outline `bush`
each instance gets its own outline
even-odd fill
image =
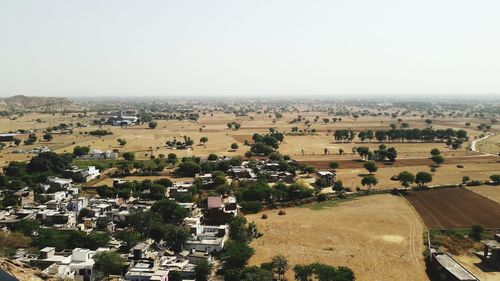
[[[241,208],[244,213],[258,213],[261,209],[261,203],[258,201],[242,201],[241,204]]]

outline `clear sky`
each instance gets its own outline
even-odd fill
[[[500,94],[500,0],[494,0],[279,0],[186,0],[168,1],[84,0],[80,1],[64,0],[0,0],[0,97],[17,94],[65,96],[218,95],[281,95],[436,94]]]

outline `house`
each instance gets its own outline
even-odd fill
[[[24,188],[24,189],[14,192],[13,195],[14,196],[17,198],[18,198],[19,206],[23,207],[27,205],[33,205],[34,203],[34,192],[28,188]]]
[[[109,248],[99,248],[94,251],[88,249],[78,248],[73,249],[71,252],[64,252],[56,253],[55,248],[51,247],[47,247],[40,250],[40,254],[39,258],[30,260],[30,265],[42,269],[47,273],[51,272],[64,275],[62,278],[66,277],[70,277],[77,281],[94,281],[97,277],[94,271],[94,260],[91,258],[96,254],[102,252],[109,251]]]
[[[482,240],[481,242],[483,246],[483,253],[478,255],[481,259],[490,265],[498,269],[500,269],[500,233],[498,233],[494,235],[494,239],[490,240]]]
[[[209,196],[207,199],[207,207],[205,210],[204,215],[205,223],[209,225],[219,225],[228,223],[231,218],[235,217],[238,213],[239,206],[237,204],[236,197],[232,196],[227,197],[223,198],[222,196]]]
[[[67,207],[68,210],[71,211],[78,213],[84,208],[86,208],[88,205],[88,198],[86,197],[78,197],[80,198],[73,199],[70,201]]]
[[[84,160],[89,160],[108,159],[115,159],[118,157],[118,153],[113,151],[107,150],[104,151],[99,149],[95,149],[85,155],[80,156],[77,158]]]
[[[227,225],[214,226],[200,225],[195,225],[190,227],[190,235],[184,244],[184,248],[189,251],[195,250],[210,253],[215,252],[219,252],[223,250],[225,243],[228,239],[229,230]]]
[[[73,167],[70,169],[65,170],[65,175],[74,179],[77,181],[76,179],[80,179],[84,182],[88,182],[95,179],[99,177],[100,175],[99,169],[98,168],[97,170],[95,166],[88,166],[87,168],[83,169],[77,167]]]
[[[195,174],[195,180],[201,180],[202,184],[205,185],[211,185],[214,183],[213,179],[212,174],[208,173],[204,174]]]
[[[137,123],[138,119],[138,117],[134,116],[127,116],[123,111],[119,111],[121,112],[116,116],[111,117],[108,121],[109,123],[110,121],[113,126],[125,126],[134,125]]]
[[[247,168],[243,166],[236,166],[228,170],[228,174],[236,180],[247,180],[249,181],[254,180],[258,177],[256,175],[251,168]]]
[[[58,190],[67,190],[72,188],[72,184],[73,180],[71,179],[60,178],[56,177],[52,177],[47,179],[49,186],[55,188]]]
[[[334,183],[336,178],[336,174],[329,171],[318,171],[317,174],[318,178],[324,180],[330,185]]]

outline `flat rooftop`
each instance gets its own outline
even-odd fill
[[[458,263],[449,255],[447,254],[435,254],[435,258],[441,266],[442,266],[459,280],[464,281],[479,281],[479,279],[478,279]]]

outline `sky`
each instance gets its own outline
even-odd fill
[[[500,94],[500,1],[496,0],[372,0],[182,0],[172,1],[80,0],[0,0],[0,97],[19,94],[53,96],[269,96],[400,95],[450,95]]]

